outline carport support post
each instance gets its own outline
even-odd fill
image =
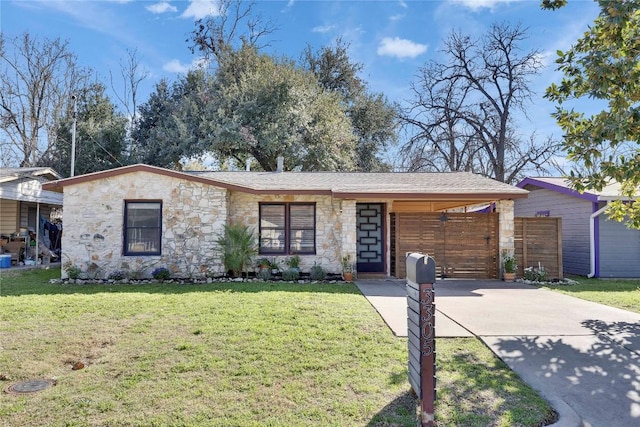
[[[408,365],[409,381],[420,402],[420,426],[425,427],[431,427],[435,426],[434,415],[434,405],[436,397],[435,334],[435,306],[434,301],[435,291],[434,287],[436,274],[434,258],[417,253],[408,253],[406,260],[408,319],[408,352],[409,360]]]

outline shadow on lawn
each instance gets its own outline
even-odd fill
[[[273,292],[314,293],[347,294],[353,294],[362,295],[354,283],[314,283],[256,282],[226,282],[200,283],[107,283],[87,284],[49,283],[49,278],[54,276],[46,276],[46,273],[33,271],[0,276],[0,296],[85,294],[118,293],[181,294],[198,292],[249,293]]]
[[[408,390],[389,403],[368,422],[367,427],[390,426],[409,426],[414,427],[418,421],[417,414],[418,400],[412,392]]]

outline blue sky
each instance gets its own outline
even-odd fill
[[[519,23],[529,28],[530,37],[522,48],[539,50],[547,69],[531,83],[536,94],[529,108],[529,120],[519,120],[524,134],[534,129],[541,135],[562,135],[551,117],[554,106],[542,98],[546,86],[562,77],[554,69],[555,51],[568,49],[594,20],[598,13],[597,3],[585,0],[570,0],[566,8],[554,12],[541,10],[539,0],[345,1],[257,1],[256,10],[279,27],[270,37],[270,52],[298,58],[307,44],[316,49],[341,37],[351,45],[351,57],[364,65],[362,76],[374,91],[383,93],[391,100],[403,103],[410,97],[409,86],[421,66],[430,60],[442,60],[441,48],[443,39],[454,29],[475,37],[481,35],[490,24],[502,22]],[[5,35],[17,35],[27,30],[34,35],[66,39],[81,64],[91,67],[102,81],[109,82],[109,71],[118,77],[121,63],[125,61],[128,50],[136,50],[149,77],[142,83],[140,94],[144,102],[157,81],[163,77],[174,79],[198,61],[198,56],[191,53],[186,40],[194,27],[194,20],[217,12],[216,2],[203,0],[181,1],[105,0],[96,1],[74,0],[0,0],[0,28]]]

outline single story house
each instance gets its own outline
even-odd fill
[[[341,273],[343,256],[351,255],[359,274],[404,277],[405,252],[420,251],[433,255],[450,277],[499,277],[501,249],[513,250],[513,201],[527,196],[527,191],[490,179],[469,173],[352,173],[330,172],[182,172],[140,164],[60,180],[44,185],[47,190],[64,192],[64,232],[62,262],[108,275],[111,271],[127,269],[143,270],[147,275],[152,269],[160,266],[169,268],[175,276],[191,277],[224,272],[215,243],[227,223],[241,222],[253,228],[259,242],[259,257],[272,257],[281,262],[293,255],[300,255],[302,272],[308,271],[315,263],[331,273]],[[480,203],[495,203],[495,211],[490,213],[447,212]]]
[[[28,230],[35,231],[38,241],[43,242],[45,233],[44,222],[60,219],[63,202],[63,196],[58,192],[43,189],[43,183],[61,179],[60,175],[52,169],[47,167],[33,167],[29,168],[0,168],[0,234],[3,242],[12,239],[21,240],[28,239]],[[47,240],[46,248],[50,248],[57,243]]]
[[[565,178],[553,177],[525,178],[516,186],[530,191],[527,199],[518,199],[515,203],[515,216],[520,217],[545,216],[562,218],[562,248],[564,273],[593,277],[639,278],[640,273],[640,231],[628,228],[626,224],[609,219],[606,211],[608,202],[620,199],[620,188],[618,184],[607,185],[602,191],[587,191],[580,193],[572,189]]]

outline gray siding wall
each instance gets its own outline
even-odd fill
[[[599,277],[614,277],[625,278],[640,277],[640,231],[627,228],[626,224],[606,219],[606,214],[599,216],[600,256],[600,264]]]
[[[515,200],[515,217],[534,217],[538,211],[549,211],[549,216],[562,218],[563,269],[565,274],[587,275],[590,271],[590,255],[589,218],[592,212],[592,205],[589,201],[550,190],[532,187],[526,189],[530,191],[528,198]]]

